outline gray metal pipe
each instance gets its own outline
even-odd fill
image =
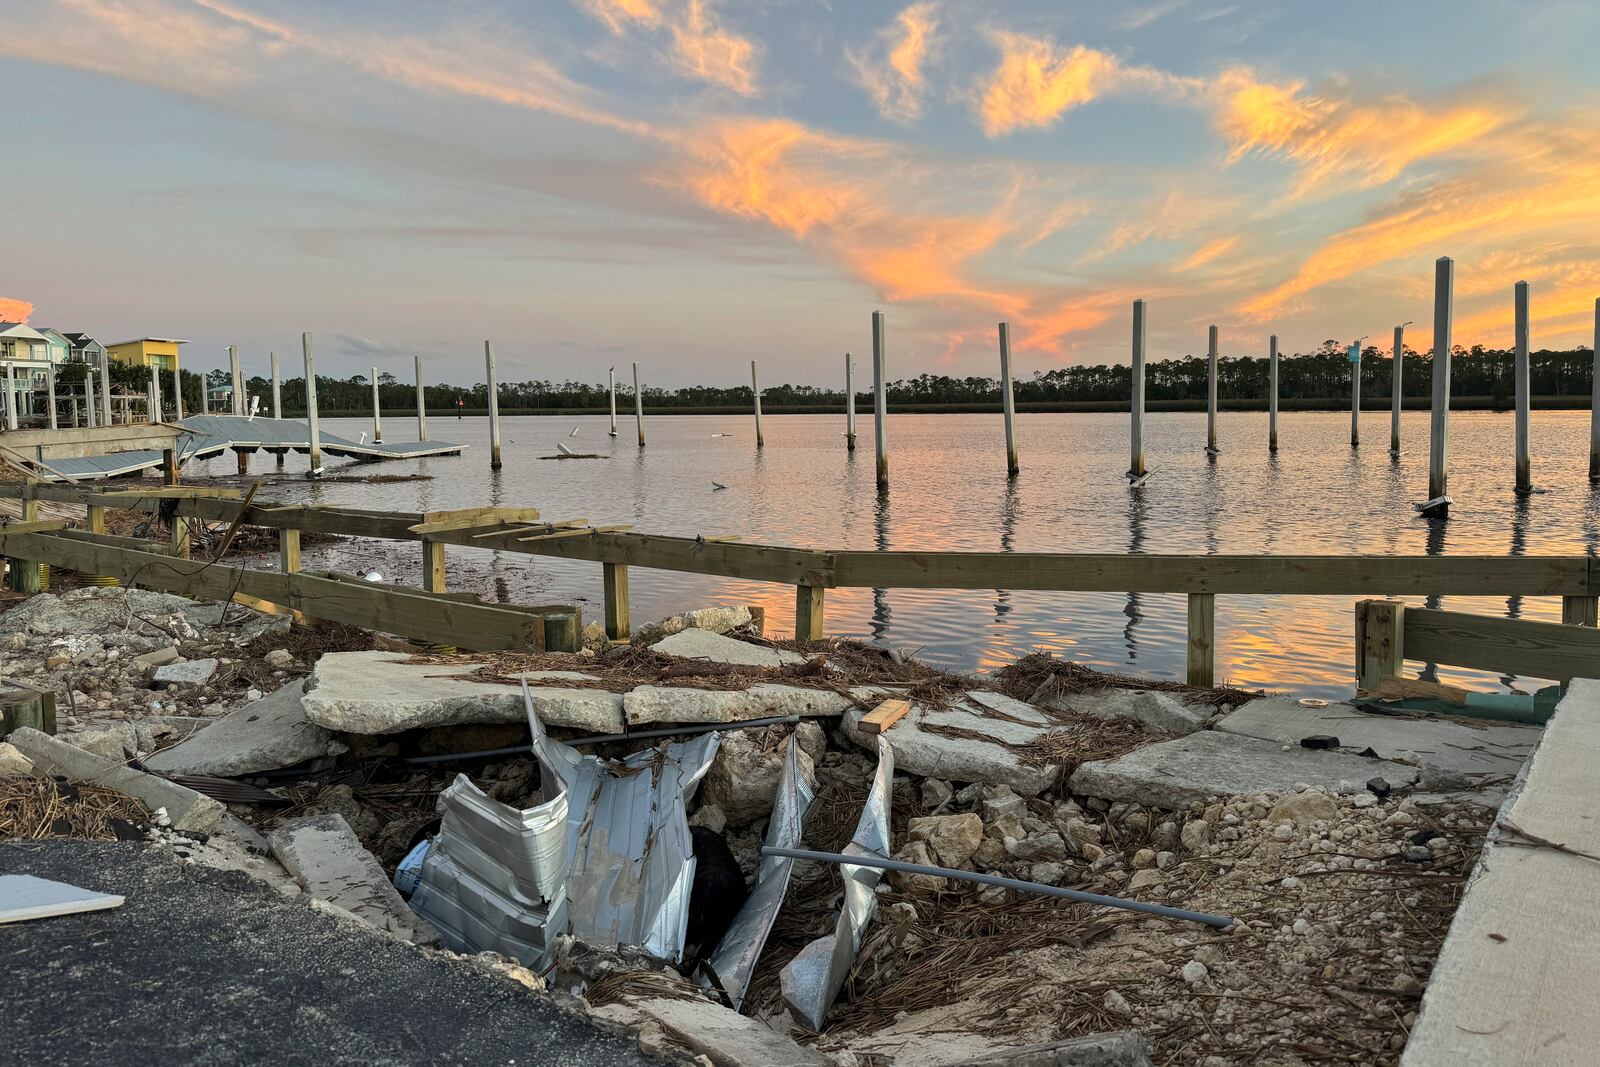
[[[847,865],[864,866],[905,873],[942,877],[1058,897],[1070,900],[1200,923],[1224,929],[1233,924],[1234,918],[1064,888],[1045,884],[983,873],[910,863],[864,855],[851,855],[767,846],[762,846],[761,854]]]

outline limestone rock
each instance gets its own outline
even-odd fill
[[[1270,810],[1266,818],[1271,822],[1288,821],[1303,829],[1318,820],[1331,821],[1337,818],[1338,808],[1332,797],[1319,791],[1310,790],[1293,794],[1280,799]]]
[[[984,827],[981,819],[974,813],[912,818],[908,826],[908,834],[912,841],[925,841],[937,859],[938,865],[954,868],[965,867],[984,837]]]
[[[946,889],[947,879],[938,876],[897,872],[890,872],[890,878],[896,888],[905,893],[937,893]],[[893,854],[891,858],[903,862],[929,866],[940,866],[925,841],[917,840],[909,842]]]
[[[75,747],[112,761],[121,763],[137,748],[137,735],[129,723],[111,723],[82,730],[75,733],[61,735],[60,739]]]
[[[954,800],[953,790],[949,782],[934,778],[928,778],[923,781],[920,792],[920,797],[923,808],[930,811],[949,804]]]
[[[703,660],[711,663],[763,667],[774,667],[803,664],[807,658],[802,654],[765,647],[696,628],[688,628],[660,640],[649,646],[653,651],[685,660]]]
[[[23,776],[30,775],[33,771],[33,764],[24,754],[13,745],[8,742],[0,741],[0,778],[14,776]]]
[[[1010,857],[1002,841],[994,838],[985,838],[979,844],[970,858],[972,867],[977,870],[995,870],[1008,862]]]
[[[1008,843],[1008,850],[1015,860],[1025,862],[1059,862],[1065,859],[1067,852],[1064,840],[1060,834],[1054,831],[1032,835],[1024,839]]]
[[[805,1047],[754,1018],[747,1017],[710,1001],[660,997],[652,998],[631,998],[594,1010],[594,1017],[645,1031],[658,1030],[673,1039],[662,1045],[688,1048],[696,1060],[720,1067],[829,1067],[835,1062],[821,1053]]]
[[[790,731],[783,727],[771,727],[761,730],[730,730],[722,734],[721,743],[701,785],[701,796],[705,803],[716,805],[723,813],[728,826],[742,828],[770,815],[782,773],[786,739]],[[800,772],[805,781],[814,788],[816,784],[814,761],[803,749],[797,753]]]
[[[144,763],[152,770],[175,773],[235,776],[288,767],[312,758],[341,754],[346,748],[325,729],[308,721],[303,706],[304,680],[299,680],[236,710],[177,745],[150,756]]]
[[[208,681],[216,671],[219,661],[214,658],[205,658],[164,664],[156,668],[152,676],[153,681],[159,685],[201,685]]]
[[[688,629],[697,629],[717,634],[724,634],[733,629],[749,624],[752,620],[750,609],[745,606],[731,607],[714,607],[695,610],[668,617],[655,624],[645,627],[643,631],[644,635],[657,634],[664,637]]]
[[[1204,819],[1197,819],[1184,824],[1180,834],[1180,839],[1184,848],[1190,851],[1198,851],[1210,842],[1211,825]]]

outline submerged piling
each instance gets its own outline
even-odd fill
[[[418,441],[427,441],[427,435],[426,416],[427,418],[425,392],[422,369],[422,359],[418,354],[414,359],[414,369],[416,388],[416,397],[418,436]]]
[[[757,361],[751,360],[751,367],[756,446],[759,449],[765,446],[761,423],[761,392],[759,383],[758,366]]]
[[[849,352],[844,355],[845,378],[846,430],[845,435],[848,452],[853,452],[856,445],[856,398],[853,383],[853,358]],[[1597,306],[1597,322],[1600,322],[1600,306]]]
[[[1269,380],[1268,384],[1269,394],[1268,402],[1269,418],[1269,453],[1276,453],[1278,449],[1279,374],[1279,358],[1278,339],[1276,335],[1269,335]]]
[[[309,476],[314,477],[321,473],[321,459],[318,424],[316,379],[311,335],[303,332],[302,337],[304,364],[307,418],[309,438]]]
[[[1421,507],[1422,514],[1444,518],[1448,516],[1447,481],[1448,422],[1453,314],[1453,259],[1441,256],[1436,262],[1433,340],[1429,482],[1429,499]]]
[[[1146,303],[1143,299],[1136,299],[1133,303],[1131,357],[1131,423],[1130,430],[1131,450],[1128,476],[1131,481],[1138,481],[1147,475],[1142,435],[1142,429],[1145,401],[1145,370],[1147,334]]]
[[[1208,331],[1208,364],[1207,451],[1213,454],[1220,452],[1217,445],[1216,425],[1218,402],[1218,327],[1212,324]]]
[[[1401,451],[1400,442],[1401,418],[1403,406],[1403,343],[1404,325],[1397,325],[1394,329],[1393,337],[1391,383],[1391,431],[1390,452],[1397,455]]]
[[[1530,407],[1529,324],[1529,284],[1525,281],[1518,281],[1514,287],[1515,326],[1514,372],[1515,418],[1515,494],[1523,496],[1532,494],[1529,442]]]
[[[632,363],[638,448],[645,448],[646,442],[643,421],[642,388],[640,384],[639,365],[636,361]]]
[[[1008,323],[1002,322],[998,324],[998,338],[1000,353],[1001,377],[1001,391],[1006,447],[1008,476],[1015,476],[1020,472],[1014,427],[1014,396]]]
[[[375,365],[371,370],[374,443],[382,443],[381,411],[380,392],[378,376],[378,369]]]
[[[888,470],[886,416],[886,350],[884,313],[875,310],[872,314],[873,367],[874,373],[874,420],[876,455],[876,482],[881,489],[888,486]]]
[[[242,371],[236,347],[231,345],[227,347],[230,363],[232,392],[231,397],[231,414],[238,416],[245,414]]]
[[[497,378],[495,359],[490,341],[485,340],[484,345],[486,364],[486,382],[490,436],[490,462],[491,470],[500,470],[502,466],[501,437],[500,431]]]
[[[610,423],[609,436],[614,437],[618,436],[617,423],[615,370],[613,366],[608,369],[608,386],[610,417]]]

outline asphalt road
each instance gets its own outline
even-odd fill
[[[169,1065],[496,1064],[614,1067],[661,1064],[639,1052],[633,1039],[605,1032],[518,985],[473,965],[434,957],[286,898],[241,873],[206,870],[178,862],[170,852],[141,845],[47,841],[0,844],[0,873],[27,873],[126,896],[121,909],[0,926],[0,1063],[165,1067]]]

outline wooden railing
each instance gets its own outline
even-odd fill
[[[182,519],[228,522],[280,530],[285,571],[298,571],[300,531],[422,543],[424,592],[445,596],[444,545],[456,545],[599,563],[602,567],[606,630],[615,639],[629,634],[628,573],[632,566],[785,584],[796,588],[796,636],[813,640],[823,637],[826,589],[844,587],[1166,593],[1188,595],[1188,681],[1208,687],[1214,679],[1216,595],[1461,596],[1560,596],[1564,623],[1595,626],[1600,583],[1593,556],[1254,556],[882,551],[832,551],[745,543],[733,540],[655,535],[587,525],[586,520],[543,521],[535,509],[482,508],[432,513],[390,512],[310,505],[248,504],[230,491],[183,488],[117,491],[33,483],[0,483],[0,497],[84,504],[89,510],[91,531],[106,507],[154,513],[166,506]],[[1449,658],[1470,645],[1477,661],[1501,663],[1536,652],[1505,626],[1526,625],[1487,617],[1471,634],[1430,636],[1428,613],[1412,608],[1410,656],[1470,666]],[[47,561],[103,574],[112,564],[110,554],[87,560],[80,551],[60,548],[71,535],[8,534],[0,527],[0,554],[51,553]],[[310,605],[323,592],[300,586],[302,610],[327,616]],[[1549,676],[1524,663],[1517,672]]]

